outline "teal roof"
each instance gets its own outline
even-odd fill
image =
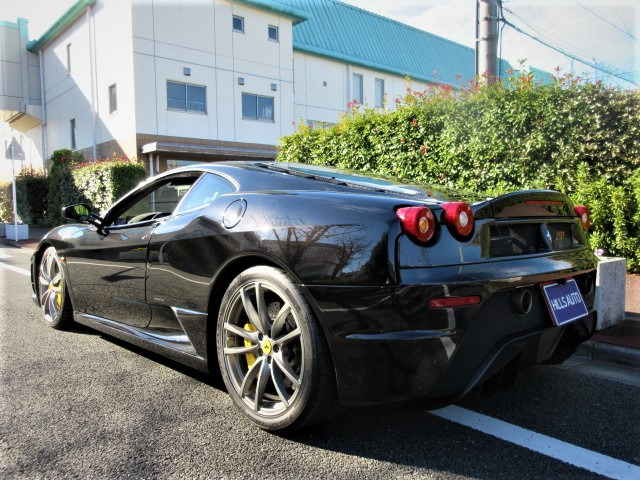
[[[308,15],[309,19],[296,25],[293,30],[293,45],[296,50],[329,58],[402,76],[409,76],[413,79],[427,82],[449,84],[455,87],[475,77],[475,53],[473,49],[430,33],[336,0],[278,0],[279,2],[305,11]],[[461,81],[456,80],[459,74]]]
[[[231,0],[237,3],[245,4],[253,7],[258,8],[279,14],[293,19],[293,24],[295,25],[300,22],[304,21],[308,19],[306,12],[293,6],[286,4],[286,2],[282,2],[271,0]]]
[[[535,81],[536,81],[543,85],[549,85],[553,83],[553,78],[552,74],[546,71],[530,66],[529,65],[529,70],[534,76]]]
[[[96,0],[78,0],[42,35],[38,39],[30,41],[27,45],[27,49],[32,52],[36,53],[54,39],[72,23],[84,12],[85,8],[95,5]]]

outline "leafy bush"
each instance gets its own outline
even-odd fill
[[[48,181],[47,177],[43,174],[30,169],[23,169],[20,174],[16,177],[16,195],[18,214],[22,222],[33,225],[43,225],[47,223],[46,211],[47,207],[47,201]]]
[[[84,162],[84,158],[78,153],[63,149],[55,151],[51,157],[52,166],[48,179],[49,190],[47,206],[48,218],[49,223],[55,225],[64,223],[64,219],[61,214],[61,207],[77,203],[90,203],[98,211],[104,211],[121,196],[130,190],[146,177],[146,170],[144,166],[136,161],[117,156],[108,159],[91,162]]]
[[[81,154],[67,149],[61,149],[53,152],[51,159],[52,166],[48,176],[48,191],[47,198],[48,224],[55,225],[65,223],[61,213],[61,207],[86,200],[82,194],[74,184],[72,174],[72,167],[84,160]]]
[[[581,166],[578,173],[576,190],[571,196],[577,204],[588,205],[591,211],[592,231],[590,238],[591,245],[596,248],[602,248],[607,255],[626,257],[629,271],[640,273],[640,171],[636,171],[631,177],[623,180],[620,185],[616,185],[604,178],[593,178],[586,167]]]
[[[555,188],[571,195],[576,201],[590,206],[594,215],[593,244],[611,253],[628,256],[631,271],[640,271],[638,187],[637,173],[640,167],[640,90],[623,91],[596,83],[585,83],[569,75],[559,78],[547,85],[537,85],[532,74],[512,76],[503,83],[474,85],[455,93],[448,87],[434,86],[423,92],[407,89],[406,97],[395,99],[396,108],[393,112],[376,110],[357,105],[336,125],[329,128],[314,128],[301,124],[295,133],[282,139],[278,160],[327,165],[370,172],[387,176],[498,195],[507,191],[529,188]]]
[[[2,182],[0,185],[0,221],[3,222],[8,223],[12,222],[13,218],[12,195],[12,182]]]
[[[113,159],[91,163],[84,163],[75,166],[72,173],[74,187],[80,191],[85,199],[93,206],[95,210],[103,212],[119,198],[137,185],[146,178],[147,174],[146,168],[140,163],[115,156]]]

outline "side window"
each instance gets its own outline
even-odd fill
[[[217,198],[220,195],[227,193],[235,192],[236,188],[228,181],[217,175],[207,173],[201,177],[199,181],[195,184],[184,198],[178,207],[175,213],[181,213],[207,205]]]
[[[111,225],[126,225],[138,223],[160,218],[170,216],[182,199],[187,193],[199,176],[192,177],[180,177],[172,179],[162,183],[152,190],[148,191],[130,203],[122,206],[122,210],[114,213],[114,217],[111,218]]]

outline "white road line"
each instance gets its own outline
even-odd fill
[[[0,262],[0,267],[1,267],[14,272],[30,277],[30,272],[29,270],[18,267],[4,263],[5,262]]]
[[[430,412],[439,417],[471,428],[564,462],[593,472],[610,478],[623,480],[630,479],[636,480],[640,478],[640,466],[635,465],[570,444],[508,423],[497,419],[455,406],[451,406]]]

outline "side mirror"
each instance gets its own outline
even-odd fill
[[[76,205],[66,206],[62,208],[62,216],[67,219],[78,222],[85,223],[89,223],[92,217],[92,212],[90,206],[86,204],[74,204]]]

